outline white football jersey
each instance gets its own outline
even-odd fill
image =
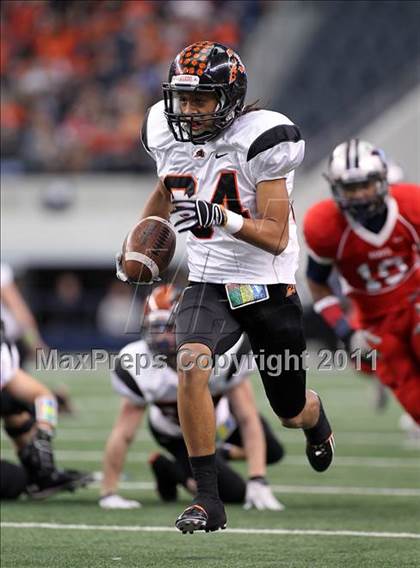
[[[13,342],[18,340],[23,334],[22,326],[4,302],[1,302],[1,319],[3,320],[6,337],[9,340]],[[10,265],[1,262],[0,267],[0,285],[2,289],[5,288],[14,283],[14,276],[13,271]]]
[[[158,176],[171,193],[173,200],[195,198],[223,203],[224,199],[230,199],[230,209],[245,216],[257,217],[256,200],[256,186],[261,181],[285,178],[290,200],[293,187],[294,171],[304,159],[304,145],[297,128],[286,116],[276,112],[265,110],[252,111],[239,117],[216,139],[201,145],[195,145],[189,142],[177,142],[169,129],[164,113],[164,102],[160,101],[150,108],[142,129],[142,141],[146,149],[156,162]],[[289,244],[280,256],[276,256],[234,237],[218,227],[188,233],[187,245],[190,280],[198,282],[225,283],[251,283],[256,284],[295,283],[299,249],[295,221],[291,212],[289,219]]]
[[[237,422],[230,409],[228,397],[224,395],[215,405],[216,437],[217,444],[225,441],[235,430],[238,426]],[[170,437],[181,438],[183,437],[181,429],[175,416],[171,415],[159,406],[155,405],[151,405],[149,409],[149,422],[153,429],[160,433]]]
[[[1,355],[0,378],[0,388],[2,389],[12,380],[16,373],[19,367],[19,356],[18,351],[15,345],[3,342],[1,344]]]
[[[144,339],[126,345],[119,353],[119,357],[122,362],[123,371],[120,366],[111,372],[111,380],[114,388],[119,394],[128,398],[134,403],[140,406],[145,406],[153,403],[162,405],[175,404],[177,399],[178,376],[176,371],[164,363],[162,359],[152,353]],[[255,366],[246,336],[242,335],[236,344],[224,354],[219,367],[212,372],[209,381],[209,388],[212,396],[221,396],[240,383],[254,370]],[[235,355],[239,364],[234,368],[228,363]]]

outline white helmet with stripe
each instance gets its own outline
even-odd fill
[[[388,192],[387,173],[387,164],[384,152],[368,142],[353,138],[337,146],[333,151],[329,159],[328,170],[325,176],[330,183],[334,198],[341,209],[347,212],[361,222],[379,213],[385,209],[385,198]],[[374,182],[376,190],[373,196],[358,198],[350,198],[348,193],[370,183]]]

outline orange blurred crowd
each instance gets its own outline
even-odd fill
[[[198,40],[207,39],[224,43],[236,48],[263,11],[265,3],[257,0],[246,2],[216,0],[184,1],[111,0],[43,1],[3,1],[1,21],[1,117],[2,171],[8,173],[20,172],[109,171],[141,170],[148,167],[148,158],[140,151],[139,138],[140,125],[146,109],[161,97],[161,82],[165,79],[169,63],[176,53],[186,45]]]

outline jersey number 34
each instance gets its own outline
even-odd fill
[[[243,208],[240,200],[236,172],[234,171],[222,171],[219,176],[213,195],[210,201],[213,203],[221,204],[228,209],[241,215],[246,218],[251,218],[248,209]],[[163,183],[173,196],[175,191],[183,191],[183,196],[191,197],[194,196],[197,190],[197,181],[191,174],[169,174],[165,176]],[[214,230],[211,227],[206,229],[196,229],[192,231],[197,238],[204,239],[212,238]]]

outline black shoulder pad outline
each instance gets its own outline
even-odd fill
[[[145,400],[145,396],[136,382],[128,370],[124,369],[121,363],[121,358],[117,356],[115,369],[115,373],[118,377],[125,385],[130,390],[135,394]]]
[[[149,108],[146,113],[142,124],[141,131],[141,140],[143,144],[144,147],[150,155],[151,151],[148,145],[147,127],[148,119],[151,108]]]
[[[283,142],[297,142],[301,140],[301,135],[297,125],[278,125],[264,132],[257,137],[251,145],[247,154],[247,161],[249,161],[260,153],[265,151]]]

